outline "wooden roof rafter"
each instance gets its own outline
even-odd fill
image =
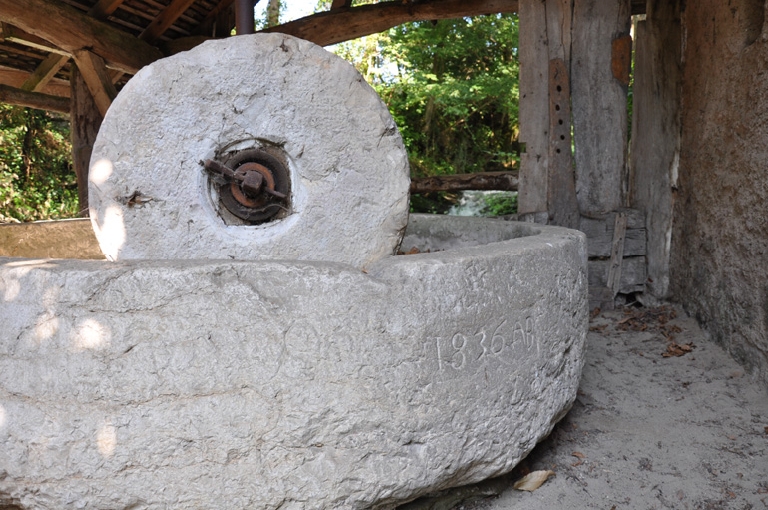
[[[142,67],[166,55],[191,48],[209,38],[229,36],[234,25],[234,0],[0,0],[0,21],[3,25],[4,53],[0,51],[0,66],[12,67],[28,75],[23,84],[28,91],[44,91],[53,76],[66,77],[68,73],[67,60],[77,53],[82,63],[90,63],[101,70],[101,62],[109,69],[110,83],[106,84],[102,70],[83,73],[83,78],[101,82],[107,97],[113,95],[110,88],[123,74],[134,74]],[[353,6],[351,0],[332,0],[330,9],[264,31],[280,32],[303,38],[324,46],[383,31],[409,21],[432,20],[496,13],[517,12],[519,0],[386,0],[373,4]],[[0,84],[18,87],[19,75],[2,71],[0,75]],[[633,13],[644,11],[645,0],[631,0]],[[15,53],[18,58],[9,60],[4,57]],[[59,83],[56,94],[61,95]]]

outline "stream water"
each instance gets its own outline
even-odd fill
[[[516,192],[498,191],[486,191],[469,190],[461,192],[461,197],[458,203],[450,208],[446,214],[458,216],[491,216],[492,214],[486,211],[487,207],[487,198],[497,196],[515,196]]]

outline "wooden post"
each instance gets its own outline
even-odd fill
[[[71,85],[71,109],[70,114],[72,145],[73,165],[77,177],[79,204],[79,216],[88,217],[88,173],[91,155],[94,143],[103,118],[95,102],[83,77],[75,65],[73,65],[70,79]]]
[[[670,245],[673,208],[673,191],[677,184],[677,169],[680,151],[681,123],[680,117],[682,33],[680,0],[649,0],[646,21],[639,22],[636,27],[635,76],[633,90],[633,109],[631,149],[631,206],[644,211],[646,215],[648,275],[648,291],[654,298],[663,299],[668,297],[669,286]]]
[[[519,178],[518,210],[520,219],[529,221],[548,222],[547,201],[549,141],[548,137],[549,123],[549,102],[547,89],[549,53],[548,49],[546,3],[540,0],[519,0],[519,59],[520,63],[519,86],[519,139],[525,148],[521,155]]]
[[[570,92],[568,72],[564,61],[560,58],[553,58],[549,64],[549,93],[550,97],[549,120],[548,191],[548,206],[550,223],[561,226],[577,229],[580,222],[579,209],[575,191],[575,180],[571,152],[570,119]]]
[[[615,219],[611,252],[610,263],[607,278],[607,286],[611,291],[613,299],[618,293],[620,288],[622,269],[622,264],[624,256],[624,249],[627,224],[627,218],[625,213],[621,212],[616,215]]]
[[[576,229],[579,224],[579,212],[575,194],[573,163],[571,155],[570,88],[571,20],[572,0],[521,0],[520,8],[520,139],[526,146],[521,158],[519,204],[520,214],[523,220],[551,223]]]
[[[625,205],[627,142],[627,85],[614,75],[614,60],[627,58],[624,54],[614,54],[614,44],[614,40],[626,37],[629,33],[631,18],[630,0],[574,0],[571,63],[571,85],[576,167],[576,189],[579,208],[582,214],[593,216],[616,210]]]

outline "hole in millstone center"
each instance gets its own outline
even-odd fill
[[[209,188],[215,188],[218,215],[229,225],[259,225],[283,218],[289,214],[291,189],[290,174],[286,156],[276,147],[260,147],[226,153],[217,156],[215,161],[207,161],[204,165],[209,175]]]

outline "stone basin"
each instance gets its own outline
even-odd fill
[[[403,242],[403,252],[417,246],[424,254],[384,257],[363,270],[341,263],[309,261],[153,260],[112,262],[77,260],[1,259],[0,268],[0,444],[0,503],[26,508],[390,508],[431,491],[481,480],[510,471],[568,410],[576,397],[587,326],[586,255],[584,235],[562,228],[486,219],[412,215]]]

